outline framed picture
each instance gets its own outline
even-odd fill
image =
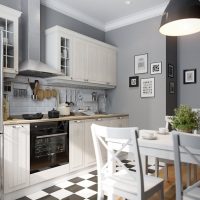
[[[151,64],[150,68],[151,66],[150,72],[152,75],[157,74],[161,74],[162,72],[162,62],[158,62],[156,63],[151,63]]]
[[[173,82],[169,82],[169,93],[171,94],[175,94],[175,83]]]
[[[168,77],[170,78],[174,78],[174,66],[170,64],[168,64]]]
[[[141,98],[143,98],[154,97],[155,95],[155,79],[153,78],[148,78],[144,79],[141,79]]]
[[[140,55],[136,55],[135,57],[135,61],[134,65],[135,69],[135,74],[143,74],[148,72],[148,54],[144,54]]]
[[[129,87],[138,87],[139,85],[139,76],[132,76],[134,77],[129,77]]]
[[[187,70],[184,70],[183,73],[183,78],[184,84],[192,84],[196,83],[196,69],[191,69]]]

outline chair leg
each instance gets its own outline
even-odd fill
[[[164,170],[164,180],[166,180],[167,182],[168,178],[168,165],[169,164],[165,163]]]
[[[158,177],[159,177],[159,159],[157,158],[155,158],[155,176]]]
[[[101,187],[100,188],[100,184],[98,184],[98,189],[97,200],[104,200],[104,193]]]
[[[164,186],[163,183],[160,191],[160,200],[164,200]]]

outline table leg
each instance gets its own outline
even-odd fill
[[[155,158],[155,176],[158,177],[159,177],[159,158]]]
[[[142,155],[141,158],[142,163],[143,175],[147,175],[148,173],[148,156]]]

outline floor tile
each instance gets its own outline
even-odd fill
[[[90,174],[86,174],[79,176],[79,177],[83,179],[88,179],[94,177],[96,175]]]
[[[58,199],[50,195],[47,195],[47,196],[37,199],[39,200],[58,200]]]
[[[50,194],[56,191],[61,189],[61,188],[56,186],[52,186],[52,187],[47,188],[42,191],[44,191],[48,193],[49,194]]]
[[[60,183],[56,184],[57,187],[65,189],[64,188],[74,185],[75,184],[71,182],[66,180],[67,181],[64,181]]]
[[[83,181],[85,179],[78,177],[68,180],[73,183],[77,183]]]
[[[16,200],[29,200],[31,199],[27,197],[23,197],[18,199]]]
[[[98,182],[98,177],[96,176],[93,177],[88,179],[89,180],[96,183]]]
[[[90,174],[97,175],[97,170],[90,172]]]
[[[89,200],[97,200],[97,194],[89,198]]]
[[[97,192],[94,191],[90,189],[85,188],[87,189],[84,189],[80,191],[76,192],[76,194],[84,198],[89,198],[97,193]]]
[[[73,192],[68,191],[64,189],[60,189],[62,190],[59,190],[51,194],[51,196],[52,196],[56,198],[61,199],[65,198],[73,194],[71,193]]]
[[[71,195],[70,196],[63,199],[61,200],[84,200],[84,198],[79,196],[75,194]]]
[[[44,197],[48,195],[49,194],[43,191],[38,191],[40,192],[37,192],[27,196],[29,198],[32,200],[36,200],[40,198]]]
[[[71,186],[66,188],[65,189],[74,193],[83,189],[85,188],[76,184],[75,184]]]
[[[88,187],[90,189],[96,191],[98,190],[98,185],[96,183],[95,185]]]
[[[87,180],[84,180],[76,184],[81,186],[84,187],[89,187],[97,183]]]

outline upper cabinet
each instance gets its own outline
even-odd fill
[[[63,74],[66,75],[66,79],[90,84],[91,83],[102,85],[109,88],[112,86],[115,87],[116,85],[116,66],[117,52],[117,48],[115,47],[99,41],[80,34],[64,28],[57,26],[46,30],[46,63],[53,68],[58,69],[66,68],[66,71],[63,70]],[[65,38],[65,44],[67,44],[67,47],[65,47],[66,51],[62,53],[63,46],[60,42],[61,38]]]
[[[0,31],[3,31],[3,62],[4,76],[7,77],[15,77],[16,74],[18,74],[18,33],[19,25],[18,21],[20,16],[21,16],[21,12],[18,11],[7,7],[2,5],[0,5]]]

